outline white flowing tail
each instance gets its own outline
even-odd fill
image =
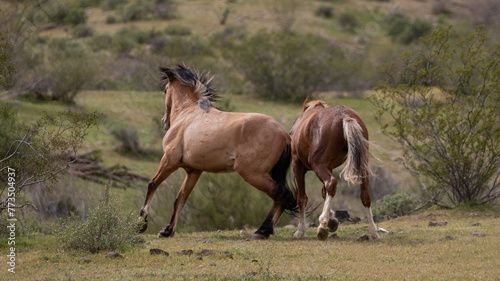
[[[363,178],[370,174],[369,161],[371,155],[369,151],[369,142],[363,135],[363,129],[355,118],[347,117],[343,119],[343,126],[344,136],[348,145],[348,152],[346,162],[346,164],[341,173],[346,181],[350,182],[352,184],[361,184]]]

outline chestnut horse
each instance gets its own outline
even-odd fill
[[[322,101],[310,101],[308,97],[303,104],[303,112],[296,121],[291,129],[292,141],[292,163],[298,187],[298,193],[297,197],[299,209],[299,220],[298,231],[293,235],[297,238],[304,238],[306,229],[305,216],[305,209],[307,202],[307,197],[305,191],[305,173],[310,170],[314,171],[323,184],[322,195],[325,200],[323,210],[319,218],[320,223],[317,233],[318,240],[327,240],[329,229],[332,233],[338,226],[338,222],[334,217],[334,213],[331,209],[331,204],[337,188],[337,179],[333,176],[331,170],[347,162],[341,173],[347,181],[353,184],[360,184],[361,190],[361,200],[366,212],[371,239],[378,239],[377,228],[373,220],[371,209],[371,196],[369,188],[369,171],[368,161],[370,157],[367,129],[360,117],[353,109],[342,105],[328,106]]]
[[[253,235],[254,239],[268,238],[274,231],[274,227],[278,222],[283,212],[287,210],[296,211],[298,202],[286,183],[286,174],[291,161],[291,140],[289,135],[277,121],[267,115],[250,113],[233,113],[220,111],[212,104],[218,97],[213,88],[210,78],[204,73],[199,73],[180,64],[173,68],[160,68],[165,85],[165,112],[162,123],[166,131],[163,141],[163,155],[157,173],[149,183],[145,200],[140,211],[140,222],[144,224],[141,232],[145,231],[152,198],[159,184],[177,169],[183,168],[187,174],[175,200],[173,213],[169,224],[159,232],[158,237],[169,237],[174,235],[179,213],[203,171],[216,173],[237,172],[244,180],[269,196],[273,199],[273,205],[263,224]]]

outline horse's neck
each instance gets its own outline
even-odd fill
[[[197,102],[192,99],[188,97],[181,98],[177,97],[172,100],[172,104],[170,114],[170,119],[172,123],[180,116],[184,114],[192,114],[192,113],[197,106]]]

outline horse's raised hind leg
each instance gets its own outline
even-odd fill
[[[178,216],[186,201],[198,180],[202,173],[202,171],[196,170],[188,170],[186,176],[182,186],[179,190],[176,198],[174,204],[174,211],[172,215],[171,219],[168,225],[162,230],[158,234],[158,238],[167,237],[172,237],[175,233],[176,226],[178,218]]]
[[[150,205],[154,194],[160,184],[172,173],[179,167],[169,164],[168,157],[164,154],[160,163],[159,168],[156,174],[153,178],[148,184],[148,188],[145,200],[140,210],[139,225],[139,232],[145,232],[148,226],[147,217],[149,213]]]
[[[362,179],[362,182],[360,186],[361,188],[361,192],[360,196],[362,203],[365,208],[365,214],[367,218],[368,226],[370,234],[370,238],[373,240],[376,240],[380,238],[380,237],[377,232],[377,227],[374,222],[371,207],[371,195],[369,187],[369,177],[367,176]]]
[[[317,236],[319,240],[325,240],[328,238],[328,234],[331,228],[333,229],[333,225],[335,225],[335,219],[333,216],[334,214],[331,209],[331,205],[334,197],[336,193],[337,185],[338,181],[333,176],[330,170],[325,164],[321,166],[317,166],[314,170],[319,179],[323,182],[326,195],[323,209],[319,219],[320,224],[317,232]],[[338,226],[337,222],[336,226]]]
[[[307,203],[308,199],[305,190],[305,175],[306,171],[304,166],[299,162],[293,161],[293,169],[295,176],[297,184],[297,201],[299,208],[299,220],[298,229],[293,236],[298,239],[305,238],[305,233],[307,228],[306,223],[305,214],[305,210]]]

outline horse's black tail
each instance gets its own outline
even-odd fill
[[[276,190],[275,198],[281,198],[283,202],[282,208],[284,212],[292,215],[297,216],[298,212],[297,197],[297,192],[296,188],[292,188],[287,181],[287,172],[291,162],[291,144],[287,144],[278,162],[276,163],[271,172],[271,176],[276,183],[278,187],[277,192]]]

